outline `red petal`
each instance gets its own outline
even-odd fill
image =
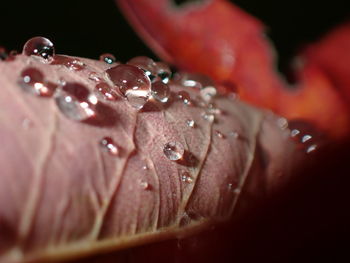
[[[222,91],[237,89],[241,98],[255,105],[271,109],[290,118],[302,118],[313,122],[331,135],[339,138],[347,134],[350,129],[349,107],[343,103],[343,95],[350,97],[350,91],[345,91],[350,81],[349,75],[350,59],[342,59],[350,41],[349,25],[332,34],[316,47],[311,47],[306,55],[311,62],[307,64],[299,76],[302,83],[297,91],[291,91],[286,88],[287,84],[276,72],[274,54],[269,43],[263,35],[263,27],[260,22],[225,0],[214,0],[201,4],[191,4],[181,7],[176,7],[168,0],[116,0],[131,23],[153,50],[162,58],[184,70],[203,73],[208,75],[222,85]]]

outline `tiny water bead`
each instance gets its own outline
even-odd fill
[[[200,93],[201,97],[204,101],[208,103],[212,101],[215,96],[216,96],[217,92],[216,88],[212,86],[208,86],[200,90]]]
[[[321,134],[309,123],[303,121],[293,120],[289,122],[290,136],[290,138],[296,143],[296,147],[299,149],[304,150],[306,154],[312,153],[318,148],[318,144],[321,140]]]
[[[29,56],[33,55],[36,56],[42,57],[43,59],[48,60],[52,58],[55,54],[55,51],[53,43],[48,39],[43,37],[35,37],[33,38],[32,38],[26,42],[23,48],[23,54]]]
[[[101,139],[100,144],[101,148],[110,154],[114,156],[117,156],[119,152],[118,146],[115,144],[114,140],[110,137],[105,137]]]
[[[166,157],[170,160],[173,161],[177,161],[183,158],[185,150],[184,149],[183,145],[179,142],[175,142],[169,142],[164,145],[163,152]]]
[[[148,182],[144,181],[140,181],[139,186],[140,184],[140,187],[144,190],[151,190],[152,188],[150,184]]]
[[[103,95],[103,97],[107,100],[113,101],[117,100],[118,96],[116,90],[111,87],[105,82],[101,82],[97,84],[96,85],[95,87],[98,92]]]
[[[144,71],[139,68],[135,66],[129,65],[118,65],[107,70],[106,72],[111,81],[117,86],[122,94],[128,101],[131,106],[138,110],[142,109],[149,99],[151,92],[151,84],[150,80],[146,75]]]
[[[104,53],[106,54],[102,54],[100,57],[100,61],[102,61],[108,64],[112,64],[116,62],[116,59],[114,55],[109,53]]]
[[[151,94],[153,98],[163,103],[166,103],[168,100],[170,96],[170,91],[169,86],[161,81],[156,81],[158,82],[152,83],[151,88]]]
[[[95,116],[95,106],[98,101],[95,95],[94,95],[83,85],[79,83],[68,82],[63,86],[56,92],[55,97],[56,103],[61,112],[67,117],[73,120],[79,121],[83,121]]]
[[[191,128],[195,128],[195,121],[191,119],[187,119],[189,120],[186,120],[186,125]]]
[[[204,112],[202,115],[202,118],[207,121],[211,123],[215,121],[215,117],[214,114]]]
[[[223,139],[225,139],[226,138],[224,134],[221,132],[217,130],[215,130],[215,134],[218,138]]]
[[[193,178],[191,176],[189,172],[185,171],[181,171],[181,181],[187,183],[191,183],[193,182]]]
[[[27,68],[26,68],[22,71],[18,82],[21,88],[25,91],[39,96],[46,97],[51,97],[53,94],[56,88],[56,86],[51,83],[46,82],[43,73],[39,70],[33,67],[29,67]]]
[[[177,97],[181,100],[182,100],[185,105],[190,106],[192,104],[190,95],[187,91],[181,90],[183,91],[179,91],[177,94]]]

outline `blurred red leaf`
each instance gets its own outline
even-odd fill
[[[225,0],[214,0],[188,4],[178,7],[168,0],[116,0],[128,19],[150,47],[163,59],[175,65],[183,70],[207,74],[219,83],[222,92],[237,91],[242,99],[257,106],[268,108],[288,118],[301,118],[312,122],[335,138],[344,138],[350,130],[349,106],[350,92],[349,88],[350,78],[350,58],[346,50],[350,45],[350,26],[346,25],[336,30],[318,44],[310,46],[298,60],[304,62],[299,67],[296,74],[299,81],[296,89],[288,88],[289,84],[278,74],[275,68],[275,54],[264,34],[264,27],[259,21]]]

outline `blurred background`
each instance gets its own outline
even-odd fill
[[[155,58],[155,56],[136,35],[121,15],[113,0],[88,1],[80,0],[71,0],[53,1],[33,0],[29,1],[21,0],[3,0],[0,7],[0,27],[1,31],[0,44],[10,50],[14,49],[20,51],[26,40],[37,35],[45,36],[54,42],[58,53],[93,58],[98,58],[101,53],[107,52],[112,53],[121,61],[125,61],[136,55],[147,55]],[[320,1],[314,0],[287,0],[283,1],[277,0],[234,0],[236,4],[264,22],[267,27],[267,34],[272,40],[279,53],[279,69],[285,71],[290,60],[303,44],[315,41],[334,26],[350,18],[350,5],[349,0]],[[180,5],[190,0],[173,0],[175,4]]]

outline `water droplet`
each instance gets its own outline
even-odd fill
[[[129,65],[119,65],[109,69],[106,71],[109,77],[114,84],[118,87],[120,91],[127,99],[131,106],[139,110],[145,105],[149,98],[151,93],[151,84],[149,79],[141,69],[135,66]]]
[[[111,87],[105,82],[99,82],[95,87],[98,92],[102,94],[104,98],[108,100],[113,101],[117,100],[118,96],[116,90]]]
[[[157,75],[156,63],[150,58],[145,56],[140,56],[130,59],[127,63],[128,65],[132,65],[137,67],[143,70],[148,77],[149,77],[151,81],[155,80]]]
[[[317,145],[315,144],[310,145],[308,148],[307,146],[306,153],[310,153],[315,151],[317,149]]]
[[[225,139],[225,135],[220,132],[221,131],[215,130],[215,134],[218,138],[223,139]]]
[[[310,140],[311,138],[312,140],[312,136],[307,134],[303,136],[301,140],[302,143],[304,143]]]
[[[192,104],[191,99],[191,98],[188,92],[184,91],[180,91],[177,93],[177,97],[181,100],[182,100],[184,104],[189,106],[190,105]]]
[[[118,146],[116,145],[111,137],[104,137],[100,142],[101,147],[110,154],[114,156],[117,156],[119,152]]]
[[[69,69],[69,70],[76,71],[80,71],[84,69],[85,69],[86,66],[87,65],[78,59],[71,57],[61,55],[57,55],[55,56],[54,56],[53,60],[51,63],[51,65],[62,65]]]
[[[55,97],[56,103],[58,107],[65,116],[71,119],[79,121],[83,121],[95,116],[95,106],[98,101],[95,95],[92,94],[84,85],[77,83],[72,83],[68,82],[63,86],[56,92]]]
[[[217,92],[216,88],[212,86],[208,86],[200,90],[200,94],[202,99],[206,102],[211,102],[215,96],[216,96]]]
[[[290,133],[291,137],[295,137],[300,134],[300,131],[297,129],[292,129]]]
[[[169,82],[171,75],[172,74],[170,69],[168,65],[165,63],[161,62],[157,62],[155,68],[156,73],[159,80],[166,84]]]
[[[191,177],[190,173],[186,171],[182,171],[181,174],[181,181],[185,182],[186,183],[191,183],[193,182],[193,178]]]
[[[215,117],[213,114],[208,113],[203,113],[202,115],[203,119],[207,121],[212,123],[213,121],[214,123]]]
[[[33,56],[38,56],[46,60],[47,61],[51,59],[55,55],[55,51],[53,43],[48,39],[43,37],[35,37],[33,38],[32,38],[26,42],[23,48],[23,54],[28,56],[35,55]]]
[[[195,127],[195,121],[191,119],[186,120],[186,123],[188,127],[193,128]]]
[[[101,82],[103,80],[99,75],[98,73],[94,72],[90,72],[88,76],[89,79],[96,82]]]
[[[142,181],[140,181],[140,187],[145,190],[151,190],[152,187],[151,186],[148,182]]]
[[[24,69],[21,73],[20,78],[18,82],[22,89],[27,92],[40,96],[45,97],[51,97],[55,91],[56,87],[54,84],[45,82],[43,73],[37,69],[32,67],[29,67]]]
[[[165,155],[168,159],[172,161],[176,161],[182,159],[184,154],[184,149],[183,145],[179,142],[168,142],[168,143],[164,145],[163,151]]]
[[[166,103],[168,100],[170,96],[170,90],[167,84],[164,83],[160,81],[156,81],[158,82],[152,83],[151,87],[151,91],[152,97],[159,101],[163,103]]]
[[[116,59],[114,55],[109,53],[104,53],[106,54],[102,54],[100,57],[100,61],[102,61],[108,64],[112,64],[116,62]]]

